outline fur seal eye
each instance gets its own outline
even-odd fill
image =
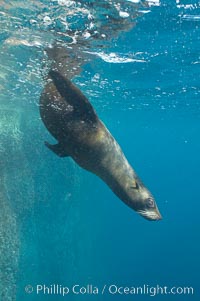
[[[147,207],[152,208],[155,206],[154,200],[152,198],[148,198],[147,200],[146,198],[146,203]]]

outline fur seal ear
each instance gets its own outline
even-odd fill
[[[139,189],[139,186],[136,180],[135,180],[133,181],[132,182],[130,188],[133,189]]]
[[[66,150],[63,146],[63,145],[59,143],[54,145],[52,145],[45,141],[45,146],[47,147],[53,152],[60,157],[65,157],[69,156],[69,155]]]

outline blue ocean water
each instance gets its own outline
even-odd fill
[[[199,300],[200,295],[199,288],[200,253],[199,232],[200,226],[199,211],[200,121],[199,86],[200,6],[198,1],[47,1],[1,1],[0,8],[0,116],[0,174],[0,200],[1,204],[0,231],[0,301],[53,300],[147,300],[155,298],[159,300]],[[38,104],[41,92],[45,84],[45,77],[52,63],[45,50],[56,45],[67,50],[69,57],[68,65],[61,65],[73,81],[91,101],[98,114],[121,146],[130,163],[153,194],[163,217],[160,222],[149,222],[124,205],[100,179],[77,166],[70,158],[59,159],[44,146],[44,140],[54,141],[40,120]],[[78,294],[70,292],[64,296],[58,292],[49,291],[53,287],[72,287],[76,284],[82,286],[92,285],[99,288],[99,294]],[[109,286],[126,287],[147,287],[141,294],[112,293],[108,291]],[[176,293],[165,294],[160,287],[179,288]],[[185,287],[192,287],[193,293],[180,294]],[[37,291],[37,285],[50,288],[45,291]],[[102,296],[104,284],[107,290]],[[158,288],[154,297],[153,288]]]

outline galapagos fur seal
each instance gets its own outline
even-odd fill
[[[60,157],[65,157],[70,156],[78,165],[100,177],[124,203],[133,209],[145,218],[149,220],[160,220],[161,216],[158,209],[155,201],[151,193],[144,185],[128,162],[120,147],[116,141],[103,123],[98,117],[92,106],[88,100],[78,88],[69,80],[59,72],[55,70],[50,70],[49,75],[49,80],[42,93],[40,99],[40,114],[43,122],[47,129],[59,143],[52,145],[47,142],[44,143],[48,148]]]

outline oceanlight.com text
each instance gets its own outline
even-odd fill
[[[78,284],[71,285],[49,284],[50,285],[42,284],[38,284],[34,286],[30,285],[25,286],[25,291],[27,294],[44,295],[59,295],[64,297],[68,295],[114,295],[124,295],[122,296],[131,295],[137,296],[142,295],[146,295],[152,297],[159,295],[194,295],[194,288],[191,286],[162,286],[158,285],[152,286],[147,284],[139,286],[122,286],[115,284],[110,284],[98,285],[88,284],[84,285]]]
[[[110,285],[108,289],[110,294],[114,295],[115,294],[127,295],[125,294],[134,295],[148,295],[152,297],[153,297],[157,295],[193,295],[194,291],[193,287],[180,287],[182,286],[176,287],[177,286],[172,287],[156,285],[156,286],[145,285],[136,287],[134,286],[130,287],[126,287],[114,285]]]

